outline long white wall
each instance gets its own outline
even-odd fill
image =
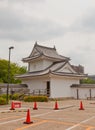
[[[95,97],[95,88],[89,88],[91,87],[88,88],[71,88],[72,98],[73,96],[76,100],[77,98],[77,89],[78,89],[78,93],[79,99],[87,99],[87,97],[90,97],[90,89],[91,91],[91,97]]]
[[[79,80],[77,79],[70,78],[72,79],[68,78],[52,78],[51,81],[51,96],[52,98],[63,97],[72,97],[71,91],[71,87],[69,87],[73,84],[79,84]]]

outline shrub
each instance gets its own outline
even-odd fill
[[[5,99],[7,98],[7,95],[5,94],[4,94],[0,95],[0,97],[1,97]],[[8,98],[9,98],[9,97],[8,96]]]
[[[36,102],[34,101],[41,102],[47,102],[48,101],[48,97],[46,96],[25,96],[24,99],[25,102]]]
[[[11,94],[11,99],[14,100],[18,100],[20,95],[21,94],[16,93],[12,95]]]
[[[5,105],[6,103],[6,99],[2,97],[0,97],[0,105]]]
[[[24,100],[25,94],[20,94],[19,96],[19,100]]]

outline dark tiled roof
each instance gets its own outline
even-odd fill
[[[77,73],[77,72],[73,70],[72,72],[63,72],[65,71],[61,72],[59,70],[63,68],[64,70],[65,65],[68,64],[70,65],[70,63],[68,63],[65,61],[61,62],[56,62],[51,65],[45,69],[43,70],[31,72],[25,73],[26,74],[15,76],[18,78],[32,77],[37,76],[41,76],[49,74],[57,75],[64,76],[80,77],[84,77],[87,75]]]
[[[77,73],[82,74],[84,73],[84,67],[80,65],[78,66],[71,65],[72,67]]]
[[[80,77],[81,79],[86,77],[86,75],[82,74],[73,73],[59,72],[53,72],[50,70],[46,70],[48,71],[42,71],[44,72],[39,71],[41,72],[32,73],[28,73],[21,75],[15,77],[17,78],[21,78],[34,77],[47,75],[51,74],[60,76],[64,76],[68,77],[66,76],[73,77]]]
[[[68,57],[63,56],[58,54],[55,48],[56,47],[52,48],[39,45],[36,43],[34,46],[34,47],[29,57],[23,58],[23,61],[28,61],[38,57],[38,56],[42,56],[43,54],[44,57],[56,59],[63,60],[70,60],[70,58]],[[39,53],[37,55],[33,55],[33,51],[34,49]]]
[[[24,88],[28,87],[27,84],[9,84],[9,87],[16,88]],[[5,87],[6,89],[7,85],[8,84],[2,83],[0,84],[0,88],[4,88]]]
[[[95,88],[95,84],[74,84],[70,86],[72,87],[70,88]]]
[[[55,58],[63,59],[67,59],[67,57],[62,56],[58,54],[55,48],[46,47],[38,45],[36,45],[36,49],[42,53],[43,53],[43,55]]]

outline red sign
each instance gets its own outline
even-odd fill
[[[14,102],[14,107],[16,108],[20,108],[21,106],[21,102]]]

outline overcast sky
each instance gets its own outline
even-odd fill
[[[10,46],[14,46],[14,48],[11,52],[11,61],[14,62],[18,63],[20,65],[27,65],[22,63],[21,59],[30,55],[36,40],[40,45],[51,47],[55,46],[56,48],[58,53],[60,54],[71,58],[71,64],[78,65],[80,64],[84,66],[85,70],[85,73],[91,74],[95,74],[95,0],[0,0],[0,58],[8,60],[8,49]]]

